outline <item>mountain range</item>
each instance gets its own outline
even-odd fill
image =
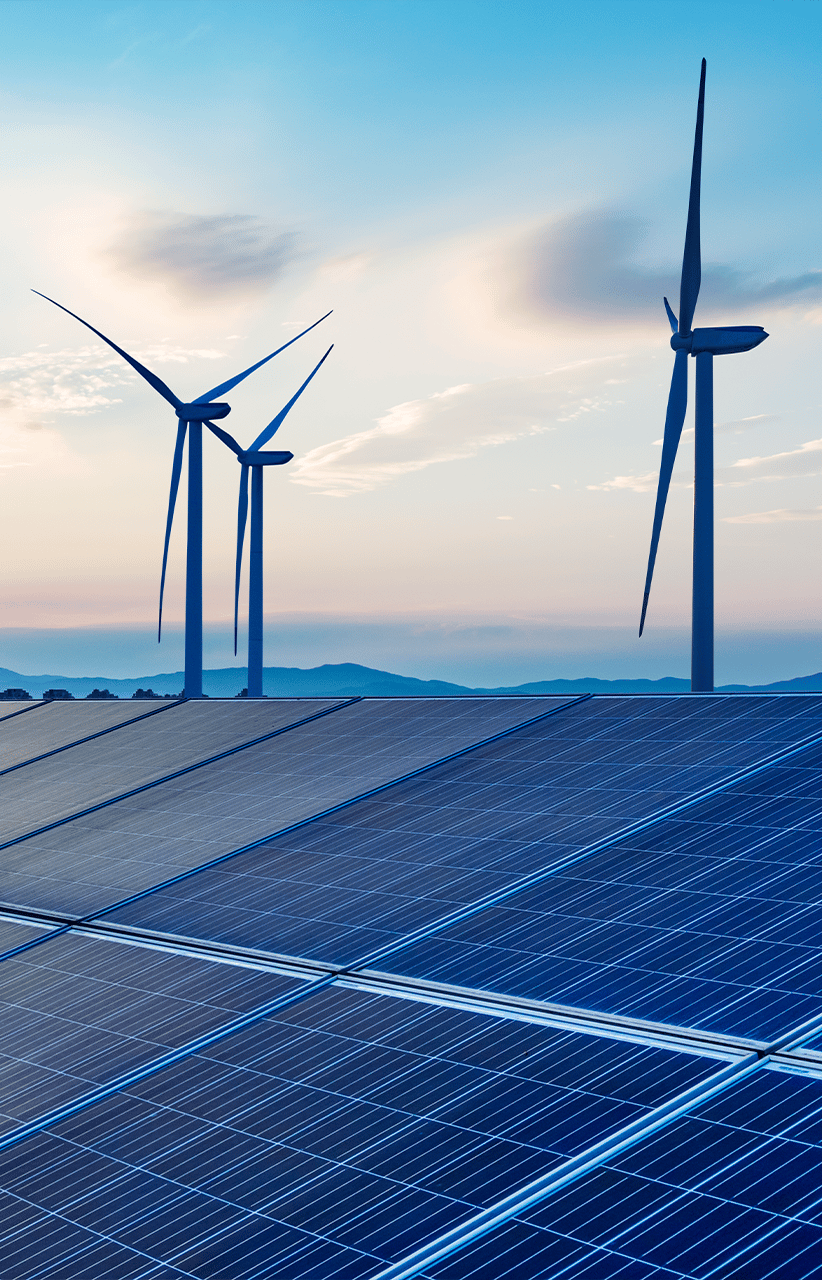
[[[421,680],[350,663],[324,665],[310,669],[271,667],[264,669],[264,692],[269,696],[333,697],[360,696],[390,696],[551,695],[578,695],[584,693],[682,693],[690,690],[689,680],[671,677],[654,680],[604,680],[593,678],[549,680],[496,688],[474,688],[438,680]],[[118,697],[129,698],[139,689],[150,690],[159,695],[178,695],[183,687],[183,672],[161,673],[133,679],[115,679],[107,677],[69,677],[56,674],[26,675],[0,667],[0,690],[20,687],[37,699],[48,689],[64,689],[77,698],[86,698],[94,689],[105,690]],[[203,690],[209,697],[235,697],[247,682],[246,668],[229,667],[203,671]],[[717,692],[797,692],[822,691],[821,673],[760,686],[728,685],[720,687]]]

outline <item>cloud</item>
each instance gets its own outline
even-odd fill
[[[729,467],[718,469],[715,476],[718,482],[734,487],[756,482],[800,478],[822,474],[822,438],[805,443],[798,449],[768,456],[740,459]]]
[[[735,524],[766,524],[787,522],[822,521],[822,507],[807,509],[779,509],[723,518],[723,522]]]
[[[525,238],[508,253],[503,269],[513,307],[542,316],[608,323],[662,322],[662,296],[667,296],[676,310],[679,292],[680,265],[659,269],[640,267],[634,259],[643,238],[643,221],[638,218],[608,210],[579,213],[545,226]],[[728,265],[703,266],[700,299],[701,314],[733,313],[762,304],[787,304],[818,300],[822,294],[822,271],[814,270],[792,277],[761,284]]]
[[[617,476],[600,484],[593,484],[586,486],[590,490],[608,491],[623,490],[629,490],[644,493],[655,489],[657,484],[658,471],[653,471],[637,476],[632,475],[624,476]],[[677,483],[676,477],[678,473],[675,473],[672,483]]]
[[[541,375],[454,386],[423,399],[397,404],[371,428],[311,450],[291,470],[291,479],[329,496],[344,496],[376,489],[400,477],[435,464],[471,458],[484,449],[550,430],[600,411],[613,402],[606,375],[614,369],[611,361],[593,361]]]
[[[52,413],[84,415],[121,402],[123,397],[112,392],[122,391],[141,380],[120,357],[95,344],[72,350],[49,351],[40,349],[0,359],[0,413],[22,422],[31,416]],[[152,367],[167,363],[185,364],[191,359],[221,359],[225,353],[209,349],[187,349],[167,344],[160,344],[142,349],[134,349],[133,353]]]
[[[133,216],[107,254],[119,270],[145,281],[162,283],[184,300],[215,300],[238,294],[265,292],[278,280],[294,252],[294,237],[270,226],[257,217],[241,214],[208,216],[148,211]]]
[[[738,420],[733,420],[714,424],[714,435],[735,434],[740,434],[744,431],[753,427],[775,423],[781,420],[779,415],[767,414],[761,414]],[[682,442],[694,442],[695,432],[694,427],[684,428],[681,437]],[[664,439],[660,438],[652,443],[656,446],[661,447]]]
[[[717,468],[714,474],[716,484],[729,487],[741,487],[750,483],[800,478],[822,474],[822,439],[806,442],[798,449],[767,456],[741,459],[727,467]],[[636,492],[646,492],[656,489],[658,470],[637,476],[618,476],[597,485],[588,485],[587,489],[604,491],[623,490],[632,490]],[[693,473],[679,467],[673,472],[672,483],[673,487],[690,487],[693,483]],[[745,522],[748,517],[728,518],[735,522]]]

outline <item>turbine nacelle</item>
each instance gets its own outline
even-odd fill
[[[224,403],[198,403],[180,404],[175,408],[176,416],[183,421],[194,422],[205,422],[211,419],[223,419],[231,412],[230,404]]]
[[[738,353],[750,350],[757,346],[770,335],[760,326],[730,326],[728,327],[698,328],[686,335],[674,333],[669,343],[675,352],[682,350],[689,352],[693,356],[702,353],[710,353],[716,355]]]
[[[240,463],[249,466],[263,466],[282,465],[291,461],[294,456],[292,452],[286,451],[269,451],[251,450],[239,453],[237,456]]]

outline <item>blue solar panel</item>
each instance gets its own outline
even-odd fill
[[[156,892],[113,913],[111,919],[143,928],[343,965],[362,963],[369,953],[509,885],[760,758],[782,744],[822,726],[822,699],[726,698],[625,698],[592,699],[517,731],[344,810],[268,841],[264,846]],[[510,987],[499,951],[511,920],[521,949],[510,961],[510,972],[534,977],[526,993],[550,999],[554,970],[546,968],[540,918],[531,905],[500,910],[447,932],[395,961],[403,970],[465,985],[486,986],[504,971],[502,990],[523,991],[521,984]],[[559,921],[556,944],[585,949],[592,924]],[[647,889],[620,888],[624,909],[646,900]],[[524,903],[551,901],[559,880],[522,898]],[[578,975],[591,969],[588,955],[569,963],[568,973]],[[613,865],[606,854],[579,872],[584,882],[589,867]],[[493,941],[495,951],[477,952],[476,939]],[[610,946],[619,948],[619,930],[612,926]],[[596,897],[594,915],[608,907]]]
[[[298,978],[72,933],[60,933],[0,961],[0,1133],[8,1133],[181,1046],[302,985]]]
[[[822,850],[822,747],[812,745],[783,765],[774,766],[533,886],[418,943],[392,958],[391,967],[406,975],[617,1014],[768,1041],[780,1037],[818,1011],[822,992],[820,861]]]
[[[269,700],[248,703],[234,701],[177,703],[119,726],[115,732],[84,738],[67,749],[32,761],[4,775],[2,784],[4,801],[0,817],[0,843],[8,842],[151,783],[269,733],[275,733],[311,715],[339,704],[332,700]],[[31,717],[31,723],[41,728],[39,746],[44,749],[78,738],[78,718],[73,705],[69,704],[70,716],[47,707]],[[115,704],[113,715],[134,714],[135,704]],[[48,729],[53,714],[63,727],[62,741]],[[31,752],[33,730],[29,730],[22,752]],[[30,722],[26,716],[12,723],[23,728]]]
[[[69,916],[83,916],[325,810],[536,716],[564,703],[561,699],[517,698],[428,700],[370,699],[350,704],[275,736],[5,849],[0,860],[0,900],[7,904]],[[134,725],[113,736],[141,734],[134,748],[134,770],[163,772],[173,760],[189,762],[206,754],[204,730],[210,730],[209,748],[219,740],[228,750],[227,730],[247,742],[249,724],[275,730],[278,720],[299,719],[323,703],[273,702],[234,705],[230,717],[221,705],[212,724],[210,703],[187,703],[151,720],[152,731]],[[13,779],[47,767],[76,753],[79,769],[88,749],[102,750],[100,740],[10,775]],[[98,784],[116,792],[123,775],[97,758]],[[170,725],[161,753],[157,725]],[[18,812],[18,823],[31,829],[31,812]],[[61,791],[67,805],[71,778],[81,787],[76,770]],[[53,798],[47,802],[57,809],[59,797]]]
[[[88,1277],[148,1274],[244,1280],[265,1276],[328,1279],[368,1276],[580,1149],[719,1069],[712,1059],[337,987],[328,988],[89,1108],[0,1152],[0,1184],[14,1225],[4,1240],[3,1255],[15,1278],[41,1273],[26,1269],[32,1256],[43,1273]]]
[[[65,751],[72,745],[102,734],[109,734],[126,724],[172,708],[176,703],[136,700],[120,701],[108,700],[54,702],[33,704],[40,709],[36,715],[18,716],[0,726],[0,773],[23,767],[25,763],[52,753]]]
[[[822,1274],[822,1082],[765,1069],[639,1145],[613,1165],[599,1168],[522,1217],[422,1274],[440,1280],[490,1280],[497,1277],[579,1276],[588,1280],[722,1277],[726,1280],[809,1280]]]
[[[52,930],[46,925],[36,924],[0,916],[0,959],[4,955],[37,941],[43,940]]]

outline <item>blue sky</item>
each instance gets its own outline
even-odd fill
[[[331,320],[233,393],[230,429],[249,441],[290,395],[331,340],[336,351],[276,438],[296,462],[267,478],[267,662],[367,661],[411,674],[494,683],[552,675],[687,674],[691,513],[687,432],[664,527],[645,637],[636,639],[671,358],[661,293],[677,296],[700,57],[708,57],[703,198],[703,283],[697,322],[764,324],[772,336],[759,350],[716,363],[717,678],[775,680],[822,667],[807,639],[819,628],[822,526],[822,431],[817,372],[822,325],[819,53],[822,11],[814,0],[689,5],[398,0],[305,0],[301,3],[4,3],[0,72],[7,188],[0,267],[0,531],[3,541],[0,665],[115,676],[177,668],[181,650],[173,628],[159,653],[151,638],[174,427],[161,402],[76,324],[27,291],[41,288],[136,352],[184,397],[227,377],[333,306]],[[215,440],[206,450],[206,608],[210,666],[233,663],[230,628],[237,467]],[[167,603],[169,622],[182,618],[183,524],[175,531]]]

